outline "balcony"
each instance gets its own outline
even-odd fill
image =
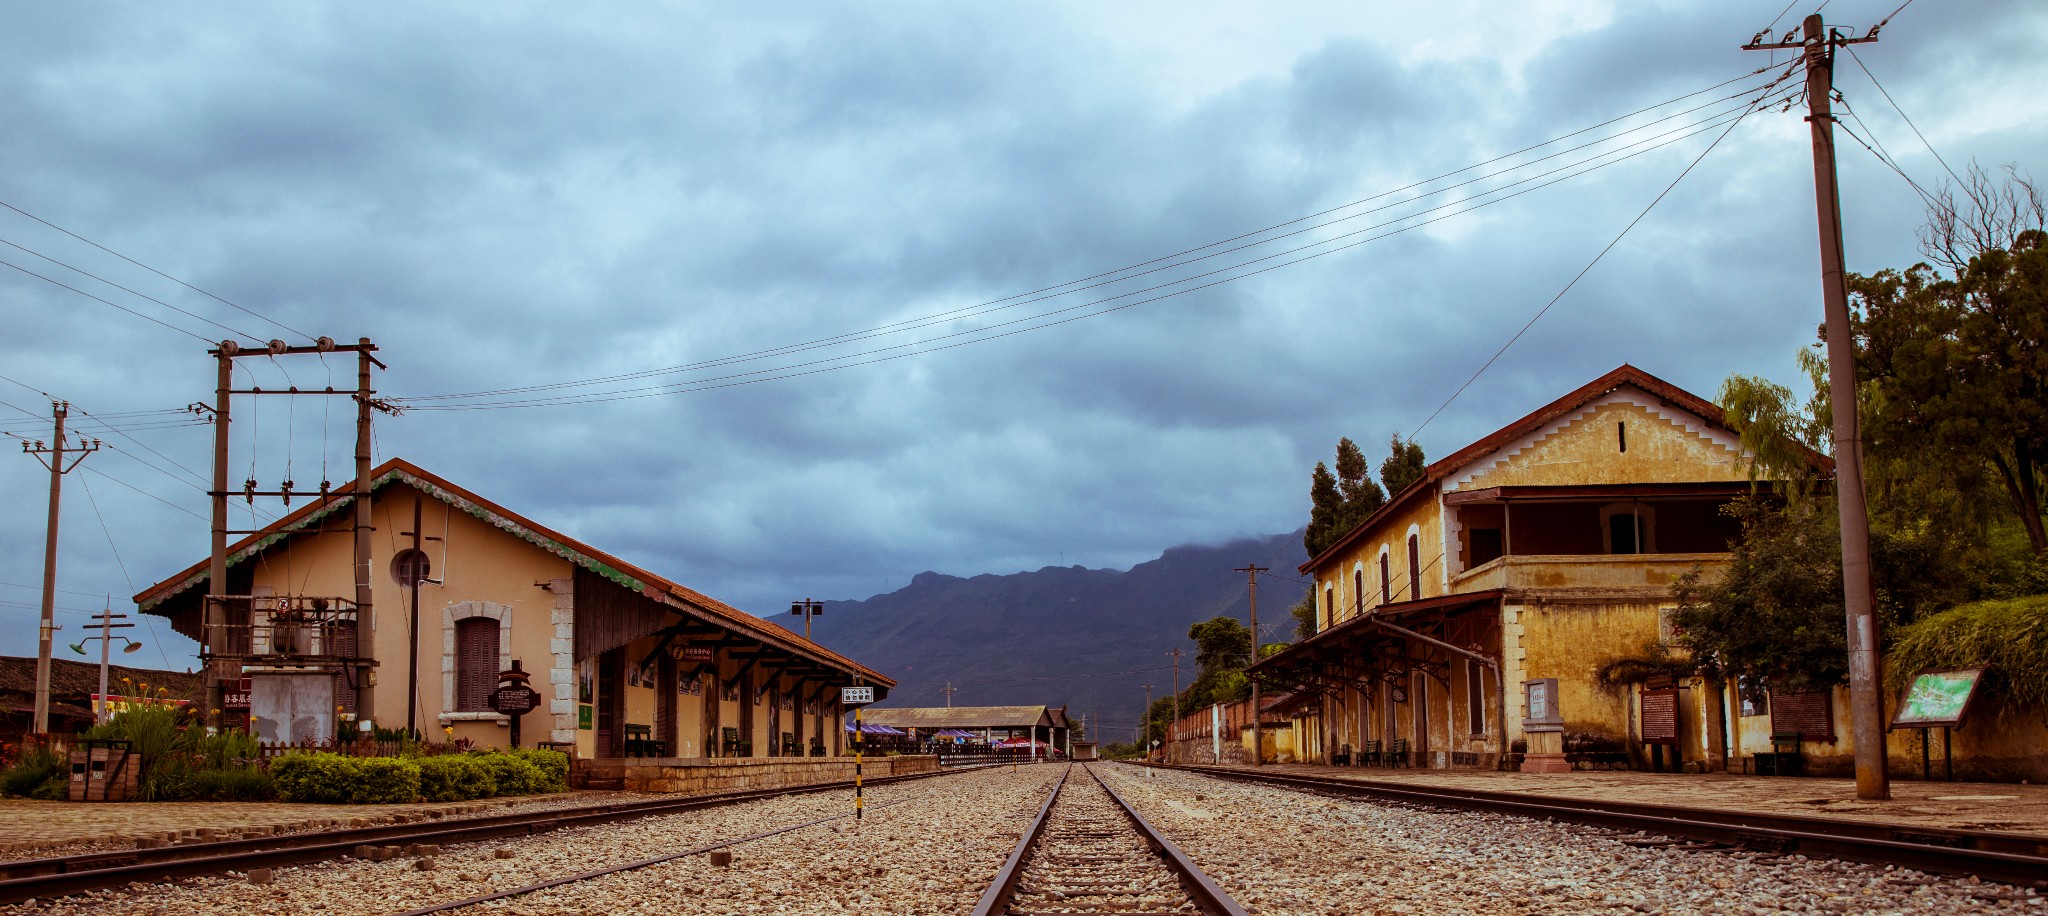
[[[1698,553],[1542,555],[1515,555],[1500,557],[1452,577],[1451,592],[1465,592],[1498,589],[1513,591],[1574,590],[1602,591],[1667,590],[1679,577],[1701,565],[1716,571],[1725,566],[1730,556],[1727,552]]]
[[[358,609],[352,601],[334,597],[296,596],[225,596],[225,624],[221,625],[220,651],[205,657],[247,665],[318,667],[339,665],[356,659]]]

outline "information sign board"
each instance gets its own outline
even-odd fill
[[[1659,744],[1676,745],[1678,737],[1678,693],[1676,689],[1668,688],[1660,690],[1645,690],[1641,695],[1640,708],[1641,738],[1644,744]]]
[[[677,657],[680,661],[698,663],[707,663],[713,660],[714,649],[710,646],[681,646],[677,653]]]
[[[874,688],[869,686],[861,687],[843,687],[841,693],[841,702],[845,705],[865,705],[875,703]]]
[[[1916,674],[1898,708],[1892,727],[1947,727],[1958,726],[1969,706],[1984,669],[1980,668],[1961,669],[1926,669]]]
[[[538,705],[539,692],[523,684],[513,684],[496,688],[489,694],[488,704],[493,711],[500,714],[517,716],[529,712]]]

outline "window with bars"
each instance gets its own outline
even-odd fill
[[[471,617],[456,621],[456,683],[455,712],[489,711],[489,695],[496,685],[500,655],[500,621],[485,617]]]

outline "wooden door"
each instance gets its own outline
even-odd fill
[[[624,715],[624,649],[614,649],[600,655],[598,661],[598,700],[596,712],[595,743],[597,757],[624,757],[623,719]]]

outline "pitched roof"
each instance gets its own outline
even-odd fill
[[[1345,551],[1383,518],[1389,517],[1409,503],[1435,491],[1444,478],[1475,461],[1624,386],[1636,387],[1700,418],[1705,424],[1733,432],[1722,407],[1631,365],[1625,364],[1428,466],[1421,478],[1409,485],[1329,547],[1297,568],[1305,574]],[[1833,465],[1826,457],[1807,449],[1810,459],[1819,467],[1829,468]]]
[[[1020,728],[1063,724],[1050,714],[1058,709],[1042,706],[898,708],[867,709],[862,712],[862,720],[867,723],[903,728],[935,729],[942,728]]]
[[[198,700],[203,690],[203,677],[197,673],[158,670],[109,664],[110,692],[120,692],[123,688],[122,678],[126,678],[137,684],[147,683],[153,688],[164,687],[174,699]],[[51,683],[53,697],[84,697],[99,691],[97,662],[82,662],[52,657]],[[16,693],[33,694],[35,690],[37,658],[0,656],[0,693]]]
[[[694,609],[756,639],[827,662],[891,688],[895,681],[789,630],[645,570],[532,521],[403,459],[391,458],[370,472],[372,493],[394,482],[406,484],[534,545],[660,604]],[[334,489],[342,495],[322,503],[308,504],[229,546],[227,563],[233,567],[289,537],[288,532],[310,527],[352,503],[355,483],[351,481]],[[137,594],[133,599],[145,613],[167,600],[205,583],[209,576],[208,561],[203,560]]]

